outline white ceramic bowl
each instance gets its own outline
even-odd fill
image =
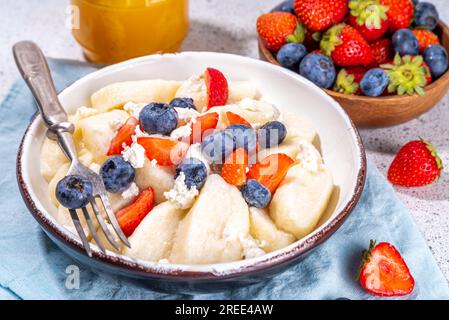
[[[336,231],[357,203],[364,185],[366,166],[365,154],[357,130],[343,109],[320,89],[304,78],[283,68],[264,62],[236,55],[204,52],[187,52],[178,54],[153,55],[135,59],[107,67],[92,73],[75,82],[59,94],[59,98],[68,113],[73,113],[78,106],[89,105],[90,94],[107,85],[119,81],[149,79],[185,80],[190,76],[201,72],[207,67],[213,67],[222,71],[229,80],[251,80],[268,101],[272,102],[282,110],[297,112],[311,120],[319,134],[321,151],[325,162],[332,172],[336,186],[331,207],[326,218],[316,230],[306,237],[287,247],[258,258],[228,263],[209,265],[165,265],[135,260],[112,253],[104,254],[94,246],[93,258],[89,258],[85,255],[78,237],[57,224],[51,215],[56,209],[49,199],[46,182],[40,174],[39,163],[36,159],[45,136],[45,128],[39,115],[33,120],[24,136],[18,156],[18,181],[24,199],[34,217],[42,226],[45,232],[67,253],[96,269],[109,271],[131,277],[150,280],[153,284],[159,282],[168,283],[174,286],[187,285],[188,290],[199,288],[224,288],[216,285],[224,282],[226,287],[235,284],[249,283],[262,279],[262,274],[270,275],[298,261],[300,257],[321,243]]]

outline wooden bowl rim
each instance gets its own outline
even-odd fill
[[[320,88],[323,90],[329,95],[338,99],[348,99],[356,101],[370,102],[383,101],[393,101],[401,99],[402,100],[407,99],[411,100],[421,96],[416,94],[410,95],[403,95],[401,96],[397,95],[377,97],[371,97],[359,95],[350,95],[333,91],[325,88]],[[433,90],[443,84],[444,82],[449,81],[449,70],[448,70],[439,78],[424,88],[424,94],[429,91]],[[280,65],[275,58],[272,52],[267,49],[258,35],[258,40],[261,51],[267,60],[271,63],[276,65]],[[438,20],[438,26],[443,31],[441,32],[449,34],[449,28],[442,20]],[[449,52],[449,47],[444,48]]]

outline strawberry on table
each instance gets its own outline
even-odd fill
[[[414,17],[414,5],[412,0],[380,0],[381,4],[389,8],[387,12],[387,15],[389,19],[390,24],[389,29],[392,33],[400,29],[407,28],[411,25]]]
[[[261,40],[267,49],[273,52],[277,52],[280,48],[288,42],[302,42],[304,39],[304,28],[298,21],[297,17],[291,13],[283,12],[273,12],[264,14],[258,17],[257,22],[257,30]]]
[[[443,168],[442,162],[435,149],[430,142],[423,140],[415,140],[408,143],[401,148],[392,163],[388,171],[388,180],[393,184],[406,187],[417,187],[427,185],[432,183],[439,178]]]
[[[129,205],[117,212],[116,215],[119,225],[126,236],[129,237],[134,231],[140,223],[145,217],[152,209],[154,204],[154,194],[151,187],[140,193],[134,201]]]
[[[348,11],[348,0],[295,0],[294,5],[295,11],[299,19],[306,27],[306,28],[312,32],[320,32],[325,30],[334,24],[342,21]]]
[[[429,30],[421,29],[414,29],[413,32],[418,40],[419,46],[419,52],[422,53],[428,46],[433,45],[439,45],[440,43],[438,36],[436,34]]]
[[[401,296],[409,294],[413,291],[415,283],[407,265],[400,254],[394,246],[388,243],[384,242],[377,244],[375,241],[371,240],[369,249],[364,251],[362,255],[362,259],[359,276],[359,281],[362,287],[369,293],[380,296]]]
[[[382,5],[376,0],[360,0],[349,2],[350,13],[349,18],[349,24],[354,28],[370,43],[379,39],[387,32],[389,25],[389,20],[387,16],[388,7]]]
[[[219,115],[215,112],[210,112],[212,113],[207,113],[196,118],[194,122],[191,125],[191,131],[190,142],[191,144],[201,142],[207,133],[211,134],[216,127],[218,123],[219,119]]]
[[[241,116],[230,111],[226,112],[226,114],[228,122],[228,126],[236,124],[240,124],[245,125],[249,127],[251,127],[251,124]]]
[[[125,123],[118,131],[116,135],[111,142],[109,149],[107,153],[108,156],[117,155],[121,154],[123,147],[123,143],[127,146],[132,145],[132,137],[135,133],[135,129],[139,124],[138,118],[130,117]]]
[[[325,34],[324,34],[320,44],[321,49],[324,53],[332,58],[335,64],[342,67],[355,66],[361,66],[359,65],[368,66],[374,62],[374,58],[372,54],[370,46],[358,31],[352,27],[343,23],[331,27]]]
[[[207,89],[207,110],[215,106],[221,106],[225,105],[228,98],[229,91],[228,87],[228,83],[225,77],[222,72],[216,69],[212,68],[207,68],[204,75]]]
[[[285,154],[281,153],[275,153],[277,154],[272,154],[266,157],[252,166],[247,174],[247,179],[252,179],[256,180],[265,187],[270,190],[271,194],[273,194],[286,175],[288,170],[293,164],[295,161]]]
[[[377,64],[379,65],[389,63],[392,59],[392,43],[390,39],[384,38],[376,41],[370,45],[372,53]]]
[[[151,137],[139,137],[136,142],[141,145],[145,149],[146,155],[150,160],[156,160],[159,165],[164,166],[168,166],[175,165],[180,163],[184,157],[188,149],[189,144],[184,142],[173,140],[167,138]]]
[[[246,170],[248,163],[248,154],[244,148],[239,148],[234,151],[226,158],[225,162],[222,167],[222,176],[224,180],[230,184],[240,187],[246,183]]]

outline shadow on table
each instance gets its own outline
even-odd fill
[[[182,51],[201,51],[224,52],[238,54],[245,54],[247,48],[246,43],[256,37],[254,32],[252,32],[232,33],[222,27],[204,22],[205,21],[191,20],[190,31],[182,46]]]

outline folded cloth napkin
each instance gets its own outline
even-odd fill
[[[416,281],[415,291],[404,299],[449,299],[449,288],[427,245],[406,209],[396,197],[393,190],[373,164],[369,164],[365,190],[356,208],[344,224],[332,237],[299,263],[268,281],[251,286],[213,294],[182,295],[155,292],[129,283],[126,279],[106,274],[96,274],[79,265],[80,281],[78,290],[66,286],[68,267],[78,263],[63,253],[49,240],[29,213],[19,193],[15,176],[15,168],[17,149],[23,133],[31,117],[36,110],[31,94],[21,79],[12,88],[0,107],[0,186],[0,299],[226,299],[332,299],[343,296],[353,299],[372,299],[376,298],[364,292],[355,280],[361,252],[369,243],[370,239],[392,242],[403,255]],[[51,60],[50,64],[58,89],[64,88],[78,78],[95,69],[91,66],[65,61]]]

